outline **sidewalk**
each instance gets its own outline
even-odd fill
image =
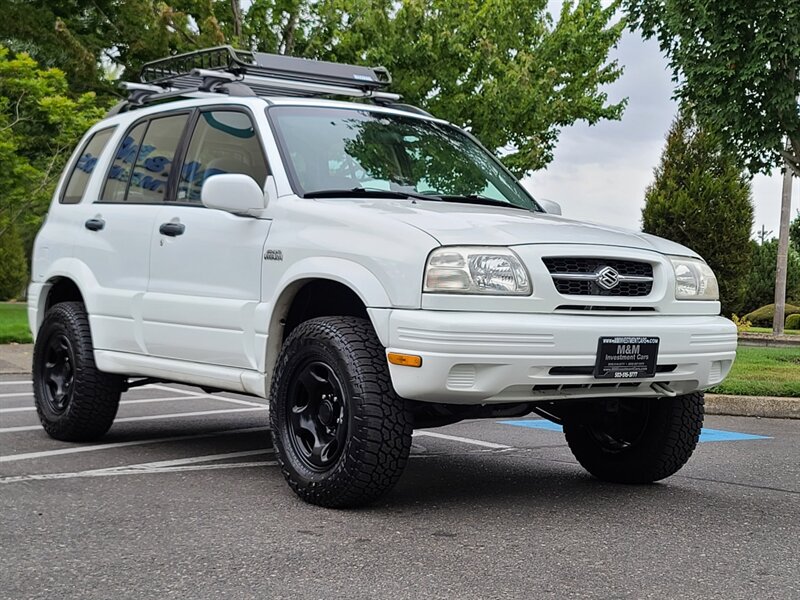
[[[756,397],[707,394],[705,398],[705,414],[720,415],[745,416],[769,418],[779,418],[800,419],[800,398]],[[0,344],[0,374],[22,374],[26,375],[30,374],[33,349],[33,344]]]
[[[31,371],[33,348],[33,344],[0,344],[0,374],[29,374]]]

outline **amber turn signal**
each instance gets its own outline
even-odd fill
[[[388,352],[388,359],[389,363],[396,365],[414,367],[421,367],[422,363],[422,357],[414,355],[412,355],[392,352]]]

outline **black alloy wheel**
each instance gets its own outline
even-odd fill
[[[566,415],[564,419],[564,432],[570,449],[577,460],[589,473],[604,481],[633,484],[654,482],[673,475],[688,461],[697,444],[703,422],[704,397],[702,391],[674,397],[594,399],[576,406],[572,415]]]
[[[61,414],[65,412],[73,395],[75,373],[74,368],[75,360],[72,345],[68,337],[62,333],[50,336],[45,350],[44,359],[41,364],[38,375],[41,379],[40,386],[43,392],[44,399],[54,414]]]
[[[370,503],[387,493],[398,481],[407,462],[412,440],[413,420],[404,399],[398,397],[392,386],[385,350],[368,319],[336,316],[311,319],[297,326],[286,339],[277,362],[270,395],[270,421],[275,454],[287,483],[301,499],[309,503],[332,508],[356,507]]]
[[[331,367],[323,361],[310,361],[300,367],[292,378],[289,391],[291,410],[287,412],[289,436],[294,452],[309,469],[319,472],[326,471],[336,464],[345,447],[348,428],[348,415],[345,391],[341,383]]]
[[[88,441],[98,439],[111,427],[117,411],[124,381],[122,377],[102,372],[95,365],[94,352],[88,316],[85,306],[79,302],[63,302],[55,305],[48,310],[37,333],[34,349],[33,364],[33,387],[35,403],[40,422],[47,433],[55,439],[66,441]]]

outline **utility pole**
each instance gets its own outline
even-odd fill
[[[784,330],[787,274],[788,266],[788,256],[790,213],[792,189],[792,180],[793,172],[785,158],[785,169],[782,186],[782,197],[776,272],[775,299],[775,309],[773,323],[773,334],[782,335]]]
[[[761,246],[765,243],[767,236],[771,235],[774,232],[771,230],[767,231],[762,223],[762,227],[761,230],[757,233],[757,237],[759,237]]]

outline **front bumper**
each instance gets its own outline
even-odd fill
[[[616,316],[457,312],[418,310],[391,310],[386,321],[387,351],[414,354],[422,357],[422,367],[416,368],[389,364],[392,381],[398,394],[408,399],[455,404],[477,404],[617,396],[664,396],[664,388],[654,389],[652,383],[660,382],[673,392],[684,394],[716,385],[727,376],[736,355],[737,331],[732,321],[716,316]],[[652,378],[620,382],[596,379],[590,374],[562,374],[566,367],[593,368],[598,339],[604,336],[655,336],[660,338],[658,365],[661,371]]]

